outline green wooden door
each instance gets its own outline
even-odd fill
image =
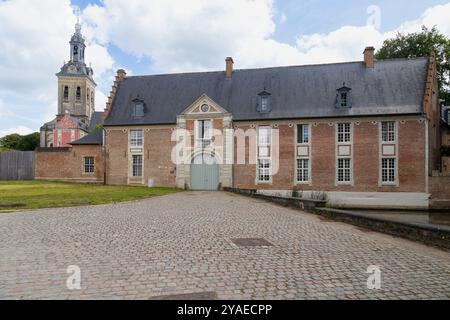
[[[218,190],[219,178],[218,166],[214,157],[208,154],[201,154],[195,157],[191,165],[191,190]]]

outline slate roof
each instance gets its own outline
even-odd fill
[[[375,69],[368,69],[363,62],[359,62],[237,70],[233,71],[232,80],[226,79],[224,71],[140,76],[127,77],[120,83],[105,125],[151,124],[163,124],[176,123],[176,117],[204,93],[232,114],[234,121],[245,120],[306,118],[400,114],[413,114],[422,113],[422,103],[426,80],[428,59],[424,58],[415,59],[399,59],[375,61]],[[336,90],[344,84],[352,89],[353,105],[351,109],[335,109]],[[257,112],[257,94],[265,90],[271,93],[272,112],[263,114]],[[146,107],[145,117],[138,120],[132,118],[132,100],[138,96],[145,101]]]
[[[103,141],[103,129],[101,128],[97,128],[82,138],[72,142],[71,145],[101,145]]]
[[[102,116],[103,112],[99,111],[94,111],[92,114],[88,130],[90,132],[94,130],[96,126],[102,124]]]
[[[85,136],[84,137],[74,141],[70,144],[75,145],[101,145],[103,142],[103,129],[101,128],[96,128],[96,126],[102,124],[102,116],[103,112],[94,111],[91,117],[91,119],[90,124],[88,129],[89,133]]]

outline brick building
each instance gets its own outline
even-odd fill
[[[126,77],[125,70],[119,70],[105,109],[103,130],[89,135],[73,143],[74,147],[81,145],[96,146],[94,172],[100,171],[106,184],[115,184],[177,186],[181,188],[197,190],[215,190],[227,187],[255,189],[259,192],[291,194],[294,189],[306,197],[326,196],[330,204],[337,206],[407,208],[428,208],[442,181],[433,179],[433,173],[440,169],[440,116],[434,52],[427,58],[374,61],[374,48],[367,47],[364,52],[363,61],[344,63],[238,70],[233,69],[233,58],[226,58],[225,71]],[[86,155],[79,160],[85,165]],[[73,163],[73,170],[81,170]]]

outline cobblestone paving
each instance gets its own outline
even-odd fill
[[[258,200],[221,192],[186,192],[137,202],[86,207],[39,210],[30,212],[0,213],[0,298],[7,299],[146,299],[168,295],[213,292],[221,299],[407,299],[450,298],[450,253],[409,241],[373,232],[368,232],[346,224],[322,220],[318,217]],[[81,270],[81,290],[69,291],[66,286],[68,265],[78,265]],[[367,290],[368,265],[378,265],[381,270],[381,290]],[[263,238],[274,245],[265,247],[239,247],[230,240],[236,238]]]

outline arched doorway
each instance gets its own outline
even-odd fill
[[[219,169],[215,158],[212,154],[203,153],[194,157],[193,161],[192,161],[190,170],[191,180],[191,190],[217,190],[219,185]]]

